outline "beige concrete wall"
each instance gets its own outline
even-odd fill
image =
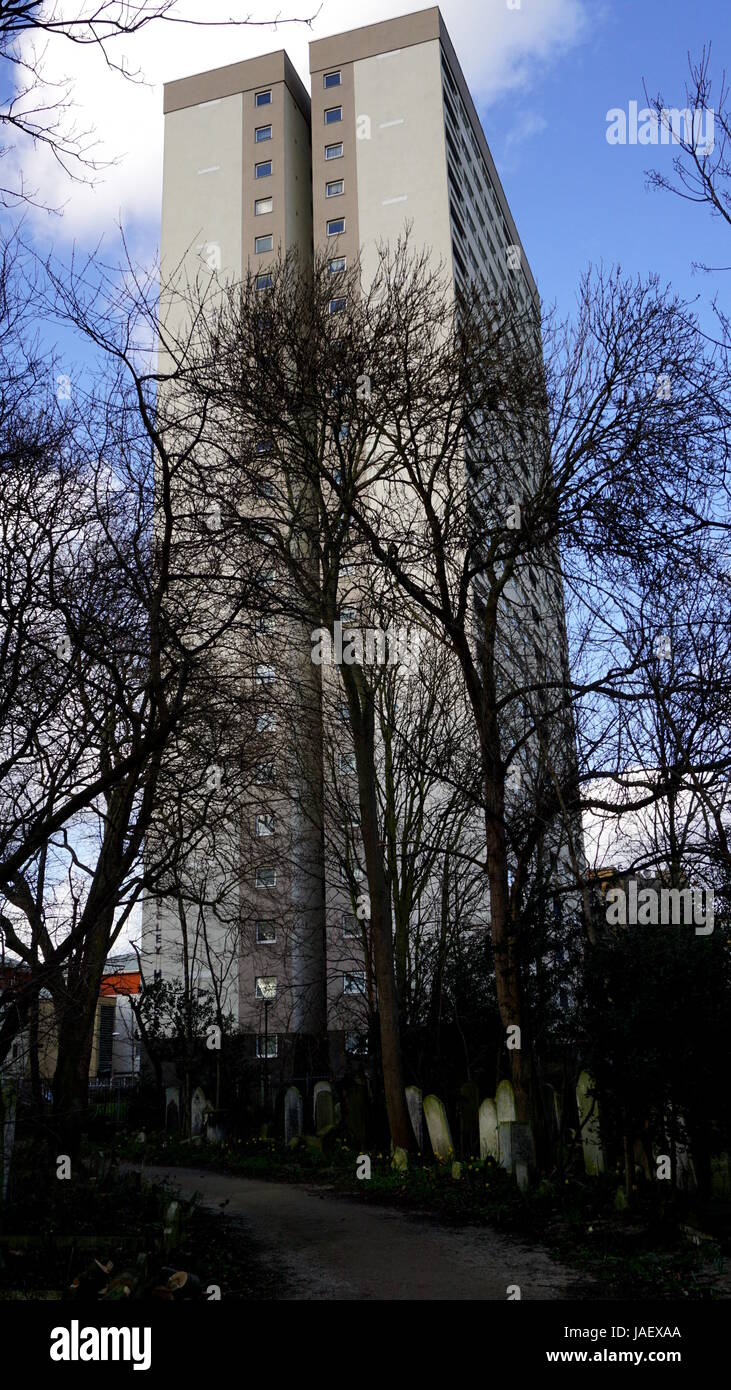
[[[242,256],[243,171],[242,166],[243,125],[243,95],[238,94],[208,103],[169,112],[165,119],[161,252],[163,278],[174,271],[184,257],[189,273],[194,276],[201,268],[200,251],[206,245],[220,248],[220,261],[217,265],[225,276],[237,277],[241,274]]]
[[[284,114],[285,183],[284,194],[284,233],[286,246],[298,248],[304,260],[308,260],[312,253],[312,202],[310,125],[291,93],[285,87]]]
[[[414,250],[428,249],[435,265],[442,261],[448,274],[452,274],[452,260],[441,86],[440,51],[438,39],[366,59],[354,64],[354,88],[356,119],[363,138],[357,138],[357,189],[359,226],[365,283],[372,277],[376,267],[376,250],[378,241],[395,243],[411,223]]]

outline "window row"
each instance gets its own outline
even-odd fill
[[[269,866],[262,866],[256,869],[255,878],[255,886],[259,889],[274,889],[277,884],[277,875],[276,868]],[[364,871],[358,866],[351,865],[347,866],[340,862],[338,868],[338,881],[344,885],[349,885],[354,881],[358,883],[363,882],[365,877]],[[257,817],[257,825],[260,819],[265,821],[266,817]],[[273,833],[273,829],[266,831],[267,835]]]
[[[255,92],[255,105],[258,109],[272,104],[272,89],[262,89]],[[325,89],[329,89],[341,86],[341,73],[339,70],[324,74],[323,85]]]
[[[361,995],[365,993],[366,987],[366,977],[364,970],[343,972],[343,993],[351,995]],[[272,1003],[276,998],[277,990],[277,977],[270,976],[268,977],[256,977],[255,984],[255,998]]]
[[[276,922],[272,919],[258,919],[255,925],[256,945],[272,945],[277,943]],[[361,928],[357,919],[352,913],[343,913],[340,917],[340,929],[344,938],[352,939],[361,937]]]

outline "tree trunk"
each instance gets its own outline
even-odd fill
[[[378,1006],[384,1091],[392,1145],[414,1152],[416,1146],[406,1101],[402,1063],[398,998],[395,976],[390,900],[380,839],[376,784],[374,707],[371,693],[366,689],[361,668],[345,665],[342,670],[352,726],[358,781],[361,832],[365,857],[370,901],[370,931],[378,993]]]
[[[523,994],[517,942],[509,901],[507,848],[502,803],[502,783],[488,779],[486,786],[486,825],[487,871],[490,893],[490,921],[499,1015],[504,1029],[513,1026],[520,1027],[520,1046],[510,1050],[511,1080],[515,1094],[516,1116],[519,1122],[530,1123],[532,1119],[532,1100],[530,1050],[523,1004]]]
[[[88,1108],[88,1087],[94,1023],[99,987],[98,982],[94,996],[81,1002],[71,993],[66,995],[58,1030],[58,1057],[53,1083],[53,1117],[55,1134],[62,1153],[68,1154],[72,1159],[78,1155],[83,1124]]]

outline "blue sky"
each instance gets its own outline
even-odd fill
[[[643,79],[651,93],[661,90],[670,106],[683,106],[688,50],[698,55],[704,43],[712,42],[717,82],[724,56],[731,51],[731,5],[718,2],[688,5],[686,0],[519,0],[477,0],[443,0],[442,11],[464,68],[538,284],[545,301],[570,311],[579,277],[590,262],[620,263],[627,272],[656,272],[687,298],[701,297],[701,313],[724,277],[692,274],[693,261],[731,265],[731,231],[703,210],[646,188],[646,169],[671,166],[672,150],[661,146],[612,146],[606,141],[607,110],[643,101]],[[143,72],[147,85],[134,85],[113,76],[90,50],[49,48],[49,72],[74,77],[80,126],[97,126],[100,156],[115,159],[94,189],[68,184],[41,151],[21,153],[29,175],[55,201],[67,202],[62,219],[33,213],[28,226],[40,251],[93,247],[102,238],[109,255],[117,255],[115,223],[121,216],[135,249],[144,259],[154,254],[159,230],[162,132],[162,81],[285,46],[306,81],[308,40],[423,7],[417,0],[325,0],[311,31],[302,25],[226,30],[153,26],[127,44],[128,61]],[[277,10],[296,15],[311,15],[319,0],[258,0],[244,6],[236,0],[206,0],[205,15],[215,17],[244,12],[265,19]],[[200,0],[177,0],[183,13],[201,14]]]
[[[713,66],[719,77],[724,55],[731,53],[731,4],[687,4],[681,0],[616,0],[585,7],[591,16],[581,39],[569,50],[533,73],[529,90],[513,92],[479,111],[542,296],[569,308],[579,274],[591,262],[620,263],[627,272],[655,271],[686,297],[700,296],[705,305],[722,277],[693,274],[692,262],[731,266],[731,229],[705,210],[646,187],[646,169],[655,167],[670,172],[673,151],[663,146],[610,146],[606,140],[606,111],[635,99],[644,107],[643,78],[651,95],[660,90],[669,106],[682,106],[688,49],[697,56],[705,43],[712,40]],[[521,117],[546,121],[545,129],[518,142],[513,138]]]

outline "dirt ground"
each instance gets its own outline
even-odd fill
[[[214,1174],[207,1170],[144,1168],[148,1179],[170,1181],[187,1197],[198,1191],[204,1204],[231,1217],[249,1236],[269,1288],[277,1288],[280,1276],[282,1300],[507,1300],[509,1286],[519,1286],[522,1300],[553,1300],[579,1297],[575,1272],[551,1259],[547,1252],[482,1227],[445,1228],[426,1215],[418,1216],[331,1195],[326,1189]]]

